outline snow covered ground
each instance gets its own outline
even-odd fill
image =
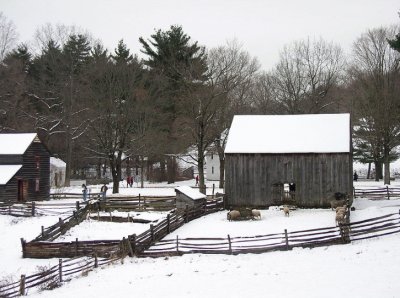
[[[124,296],[128,293],[142,297],[244,297],[248,296],[291,297],[398,297],[400,286],[398,279],[400,272],[400,233],[390,236],[355,242],[350,244],[308,249],[297,248],[290,251],[230,256],[226,255],[201,255],[197,254],[166,258],[150,259],[126,258],[124,264],[112,265],[97,269],[85,276],[77,278],[57,289],[29,295],[33,297],[93,297]],[[274,232],[282,232],[284,228],[290,231],[313,228],[334,226],[334,212],[326,209],[299,209],[291,212],[290,217],[284,217],[283,212],[276,207],[269,210],[262,210],[262,220],[251,221],[227,222],[225,212],[220,212],[203,217],[186,224],[167,237],[216,237],[258,235]],[[41,225],[48,226],[56,222],[58,217],[47,217],[18,219],[7,216],[0,216],[0,223],[2,239],[0,246],[0,277],[13,275],[18,278],[20,274],[33,272],[36,266],[48,264],[59,260],[34,260],[21,258],[20,237],[30,240],[39,234]],[[355,221],[391,213],[398,213],[400,208],[400,200],[371,201],[364,199],[356,199],[353,205],[356,209],[351,215],[351,220]],[[111,223],[96,223],[92,221],[71,231],[71,237],[85,234],[118,238],[130,229],[111,229]],[[154,188],[168,194],[174,189]]]

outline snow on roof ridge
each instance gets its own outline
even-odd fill
[[[13,155],[20,155],[24,153],[30,145],[37,137],[37,133],[0,133],[0,155],[4,155],[8,154]]]
[[[180,186],[175,188],[175,192],[177,190],[181,192],[187,196],[194,200],[206,198],[206,195],[205,195],[198,191],[194,189],[189,186]]]
[[[350,152],[350,114],[346,113],[339,114],[310,114],[288,115],[235,115],[231,126],[225,151],[225,153],[346,153]]]

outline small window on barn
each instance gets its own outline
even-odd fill
[[[35,182],[35,191],[38,192],[39,192],[40,188],[40,180],[38,177]]]
[[[213,160],[213,152],[211,155],[211,160]]]
[[[214,167],[212,167],[212,174],[214,174]]]
[[[40,169],[40,156],[35,156],[35,163],[36,169]]]

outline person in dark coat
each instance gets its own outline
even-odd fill
[[[353,178],[354,181],[357,181],[358,179],[358,175],[356,171],[354,171]]]
[[[105,201],[106,199],[106,193],[108,189],[107,185],[105,183],[101,188],[100,192],[101,190],[102,200]]]
[[[196,186],[197,186],[199,181],[199,177],[197,174],[195,179],[196,181]]]

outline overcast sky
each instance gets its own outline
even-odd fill
[[[6,17],[14,22],[20,36],[20,41],[27,41],[32,39],[35,29],[46,23],[71,25],[75,25],[88,30],[96,38],[101,39],[106,47],[113,50],[120,39],[124,39],[133,53],[139,54],[141,48],[138,40],[140,36],[147,38],[157,29],[167,30],[171,24],[179,24],[192,39],[209,48],[224,44],[228,40],[235,38],[243,44],[243,48],[260,60],[263,69],[267,70],[274,66],[284,45],[299,39],[314,38],[323,38],[341,45],[345,51],[349,52],[353,42],[366,30],[381,26],[400,24],[400,19],[397,13],[400,9],[400,0],[336,0],[332,1],[316,0],[207,0],[140,0],[0,0],[0,9]]]

